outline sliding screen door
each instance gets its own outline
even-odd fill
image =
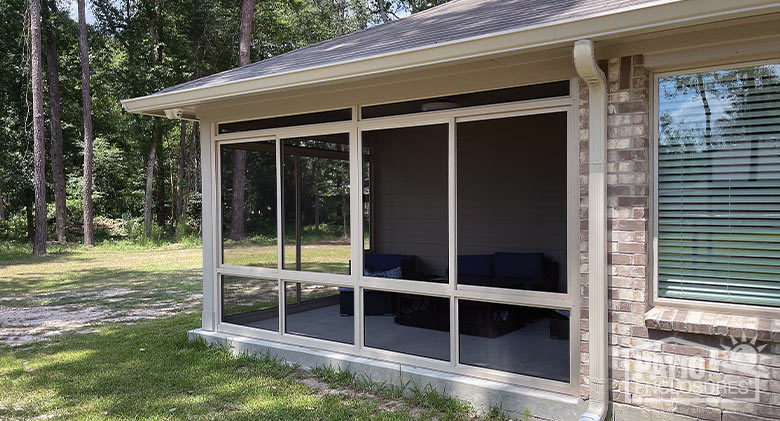
[[[364,276],[446,283],[448,255],[447,158],[448,125],[432,125],[362,132],[363,146],[370,151],[370,166],[364,166],[364,193],[372,197],[365,205],[375,207],[366,213],[373,217],[371,224],[364,226],[364,237],[371,236],[371,249],[364,253]]]
[[[566,293],[567,223],[567,115],[563,112],[557,113],[457,123],[457,199],[458,273],[457,280],[459,284],[498,288]]]
[[[283,165],[284,249],[283,268],[289,270],[343,274],[350,274],[349,209],[349,134],[331,135],[298,137],[282,140]]]

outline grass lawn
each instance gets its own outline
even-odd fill
[[[336,372],[325,367],[308,373],[268,359],[232,356],[227,350],[186,342],[186,331],[199,326],[199,299],[195,298],[200,289],[200,249],[110,250],[97,248],[92,250],[79,249],[40,258],[27,256],[0,257],[0,314],[13,314],[57,308],[59,316],[94,309],[107,317],[96,318],[87,330],[63,327],[59,334],[13,347],[0,344],[0,419],[205,419],[322,420],[503,419],[499,411],[478,418],[468,405],[423,388],[407,390],[407,397],[401,397],[398,388],[379,387],[360,381],[350,373]],[[139,315],[138,309],[156,309],[160,301],[172,311]],[[15,327],[0,324],[0,331]]]
[[[147,321],[132,325],[109,325],[92,334],[66,334],[50,342],[37,343],[13,350],[6,348],[0,351],[0,418],[28,419],[43,415],[75,419],[174,419],[333,420],[356,419],[395,420],[442,418],[447,419],[470,418],[466,406],[448,402],[419,407],[414,415],[405,407],[415,402],[403,403],[397,407],[385,408],[381,399],[371,399],[358,395],[349,398],[342,394],[319,393],[301,383],[302,373],[271,360],[231,356],[228,351],[186,341],[185,332],[199,325],[198,315],[188,314]]]
[[[301,270],[307,271],[343,274],[349,274],[350,246],[348,242],[338,241],[324,241],[317,243],[302,243],[301,248]],[[233,265],[277,268],[277,246],[247,241],[242,242],[229,242],[223,246],[225,264]],[[284,248],[285,268],[294,269],[296,262],[296,248],[294,244],[286,244]]]
[[[161,249],[126,250],[71,248],[42,257],[26,255],[22,256],[13,255],[4,257],[0,248],[0,305],[17,307],[28,306],[86,304],[114,310],[133,309],[145,304],[181,303],[202,290],[202,249],[169,247]]]

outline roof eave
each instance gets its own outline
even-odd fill
[[[603,40],[625,36],[772,12],[780,10],[780,2],[772,0],[741,0],[735,8],[733,0],[662,0],[657,3],[636,8],[621,10],[617,12],[492,34],[393,53],[300,70],[229,82],[223,84],[150,95],[120,101],[125,110],[132,113],[160,116],[166,116],[165,110],[188,108],[185,118],[194,119],[193,107],[202,103],[230,98],[241,95],[254,94],[379,74],[424,66],[492,55],[554,46],[571,42],[584,38]]]

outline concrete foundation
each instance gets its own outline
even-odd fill
[[[229,334],[196,329],[188,332],[188,338],[192,340],[200,338],[213,345],[228,346],[235,354],[268,355],[278,358],[290,364],[295,364],[304,369],[309,369],[322,366],[331,366],[366,376],[376,383],[417,385],[420,389],[429,385],[440,392],[470,402],[477,410],[486,411],[493,407],[499,408],[511,417],[521,419],[527,409],[535,418],[553,420],[576,420],[586,405],[577,397],[516,386],[488,380],[442,372],[423,368],[282,343],[262,340]]]

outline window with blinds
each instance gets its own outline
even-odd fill
[[[658,154],[657,171],[658,193],[658,296],[662,297],[780,307],[780,65],[772,64],[742,68],[660,77],[658,94]]]

